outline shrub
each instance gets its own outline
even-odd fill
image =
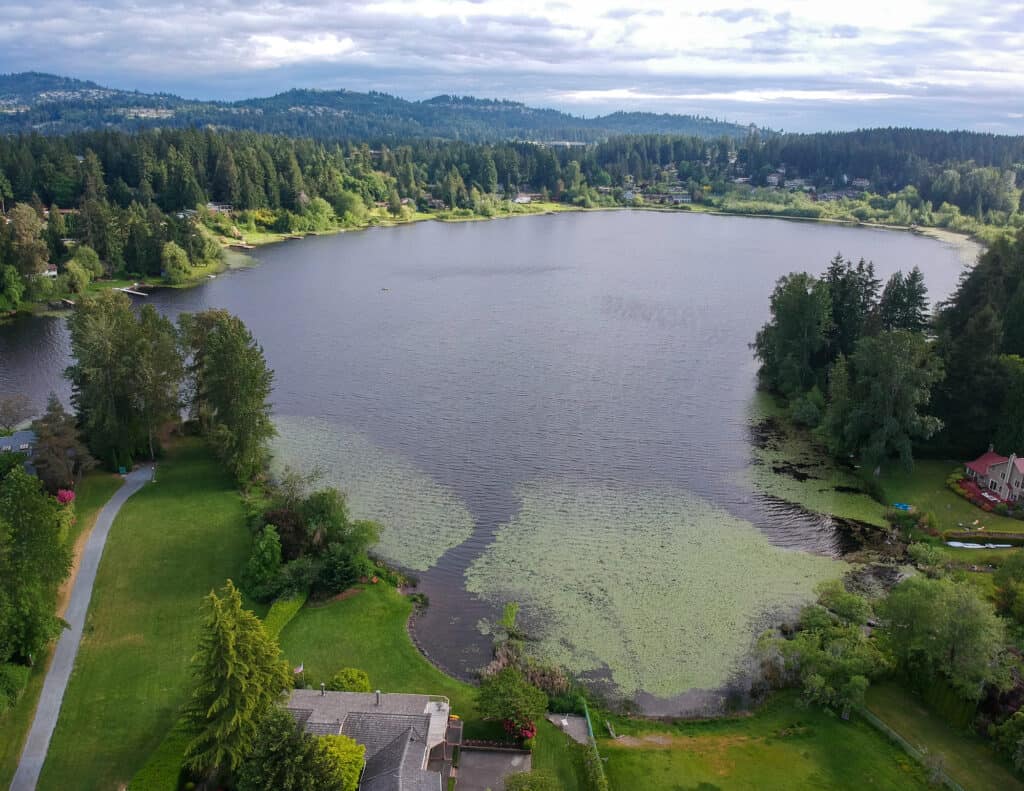
[[[368,674],[363,670],[356,668],[343,668],[333,675],[325,688],[334,691],[361,692],[372,692],[372,687]]]
[[[316,592],[320,595],[329,595],[344,591],[354,584],[360,576],[364,576],[371,571],[371,566],[365,555],[355,554],[345,545],[338,543],[332,543],[327,548],[322,557],[315,583]]]
[[[937,546],[921,542],[909,544],[907,551],[911,559],[917,567],[926,572],[928,576],[935,577],[941,576],[944,566],[942,553]]]
[[[245,567],[242,578],[245,589],[257,600],[266,600],[274,597],[280,589],[280,577],[282,557],[281,544],[276,528],[272,525],[265,525],[260,533],[254,539],[252,551]]]
[[[0,664],[0,714],[13,706],[20,698],[27,684],[30,672],[28,666],[13,664]]]
[[[301,609],[307,599],[307,593],[299,593],[289,597],[276,600],[271,607],[264,620],[264,628],[270,636],[277,638],[286,625],[290,622]]]
[[[278,584],[279,596],[284,597],[309,591],[317,577],[319,570],[319,564],[311,557],[302,557],[285,564],[281,569]]]

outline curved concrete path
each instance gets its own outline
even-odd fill
[[[125,501],[151,480],[153,473],[150,464],[128,473],[124,483],[113,495],[100,511],[84,548],[64,618],[70,626],[60,636],[53,659],[47,674],[34,717],[10,791],[34,791],[45,759],[50,741],[57,722],[63,698],[75,661],[101,556],[114,519]]]

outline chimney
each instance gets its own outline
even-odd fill
[[[381,702],[381,692],[379,689],[375,691],[375,704],[379,706]]]

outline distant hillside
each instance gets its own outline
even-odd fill
[[[230,102],[187,100],[170,94],[151,94],[106,88],[94,83],[40,73],[30,72],[0,76],[0,134],[35,131],[48,135],[103,128],[131,130],[142,128],[206,125],[326,139],[383,140],[429,138],[473,141],[521,140],[591,142],[615,135],[655,133],[709,137],[746,137],[751,127],[698,116],[627,112],[587,119],[550,109],[532,108],[516,102],[441,95],[424,101],[409,101],[382,93],[296,89],[270,97]]]

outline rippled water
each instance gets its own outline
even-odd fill
[[[679,495],[651,524],[690,501],[701,503],[702,529],[729,531],[733,519],[754,526],[775,546],[835,555],[839,541],[828,518],[815,517],[772,497],[761,476],[752,476],[751,420],[756,366],[747,345],[767,316],[769,294],[778,276],[793,270],[822,271],[835,253],[873,260],[881,276],[920,265],[933,298],[949,294],[964,264],[951,246],[903,233],[770,220],[636,212],[614,212],[533,217],[485,223],[423,224],[290,242],[257,251],[257,267],[219,277],[192,291],[159,291],[148,299],[169,314],[220,306],[239,314],[263,344],[276,376],[273,407],[283,420],[279,454],[292,464],[323,466],[328,478],[349,491],[356,509],[390,524],[380,551],[420,572],[431,605],[417,632],[432,657],[454,672],[469,673],[487,659],[487,641],[476,628],[516,586],[475,584],[480,596],[466,593],[466,571],[476,562],[494,576],[495,537],[512,530],[529,491],[531,535],[544,537],[573,527],[580,514],[544,516],[544,491],[558,492],[549,505],[564,503],[567,491],[670,491]],[[62,319],[40,318],[0,327],[0,392],[27,392],[41,407],[49,390],[68,393],[59,373],[67,363],[67,338]],[[542,630],[557,596],[542,589],[524,591],[524,618]],[[664,697],[687,689],[685,673],[648,685]],[[610,551],[606,563],[657,562],[657,554]],[[657,667],[677,648],[666,635],[664,644],[643,646]],[[651,530],[622,525],[619,542],[645,541]],[[612,659],[588,648],[586,663],[598,674]],[[544,545],[535,541],[521,551],[538,556]]]

